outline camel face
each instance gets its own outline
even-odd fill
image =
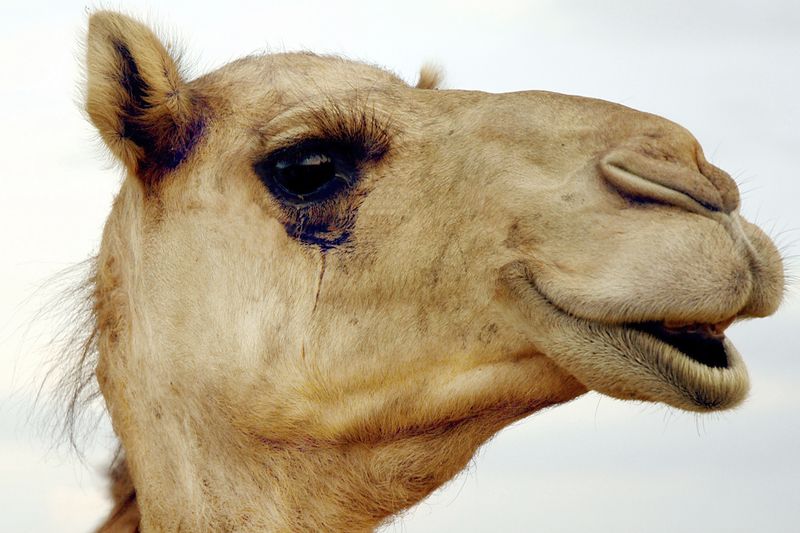
[[[658,117],[602,101],[542,92],[502,94],[418,89],[377,68],[334,58],[295,53],[244,59],[189,83],[182,80],[168,55],[148,31],[130,20],[109,14],[94,17],[89,39],[89,115],[129,172],[107,225],[99,259],[97,302],[101,352],[97,377],[128,455],[153,447],[142,435],[156,426],[198,432],[213,425],[219,441],[243,434],[270,447],[373,443],[445,432],[473,421],[482,428],[471,449],[511,420],[594,389],[616,397],[655,401],[699,411],[731,407],[747,394],[747,371],[723,330],[736,318],[771,315],[779,303],[783,284],[781,260],[769,238],[738,215],[738,192],[732,178],[706,161],[696,140],[680,126]]]

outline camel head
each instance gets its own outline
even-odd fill
[[[246,57],[192,81],[186,80],[168,50],[149,29],[121,15],[101,11],[91,18],[88,39],[87,114],[127,174],[106,226],[97,263],[95,305],[99,335],[98,381],[129,464],[146,526],[171,520],[170,491],[204,502],[205,521],[218,501],[257,485],[287,508],[301,507],[299,494],[271,488],[259,472],[271,469],[273,480],[300,480],[270,458],[327,457],[304,470],[335,478],[331,465],[346,465],[348,480],[317,486],[309,474],[308,493],[336,491],[341,502],[361,500],[365,528],[419,499],[460,470],[482,442],[511,421],[593,390],[618,398],[658,402],[694,412],[735,407],[749,390],[744,362],[723,332],[734,321],[773,314],[784,290],[781,259],[769,237],[740,216],[738,188],[728,174],[709,163],[691,133],[666,119],[600,100],[535,91],[502,94],[436,89],[426,75],[417,88],[374,66],[304,53]],[[224,524],[256,524],[258,514],[233,506]],[[395,487],[392,504],[375,495],[389,486]],[[353,479],[373,480],[370,493]]]

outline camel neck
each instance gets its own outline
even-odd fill
[[[212,438],[198,439],[188,446],[185,434],[175,439],[176,449],[165,454],[169,439],[161,440],[157,450],[147,453],[144,465],[131,460],[130,467],[136,486],[136,497],[141,513],[141,531],[259,531],[313,531],[346,532],[372,531],[392,516],[418,502],[463,469],[481,444],[511,419],[519,418],[523,413],[509,413],[506,419],[492,412],[492,416],[474,418],[414,434],[405,434],[380,442],[323,443],[319,442],[279,442],[261,438],[254,442],[251,437],[230,438],[211,447]],[[167,457],[171,460],[157,461],[153,457]]]

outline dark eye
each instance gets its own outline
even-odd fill
[[[331,145],[321,142],[309,142],[278,151],[259,162],[254,167],[255,171],[273,195],[283,200],[298,204],[307,204],[324,200],[347,188],[355,182],[357,175],[357,163],[346,147]]]

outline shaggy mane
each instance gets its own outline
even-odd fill
[[[54,355],[46,362],[47,369],[37,392],[37,403],[44,396],[51,398],[56,407],[49,426],[60,438],[69,442],[71,448],[81,456],[81,441],[97,425],[99,418],[91,407],[101,395],[94,375],[98,356],[97,345],[98,333],[94,302],[96,257],[92,257],[54,275],[46,285],[57,287],[56,295],[37,315],[37,319],[52,317],[57,318],[56,332],[49,343]]]

